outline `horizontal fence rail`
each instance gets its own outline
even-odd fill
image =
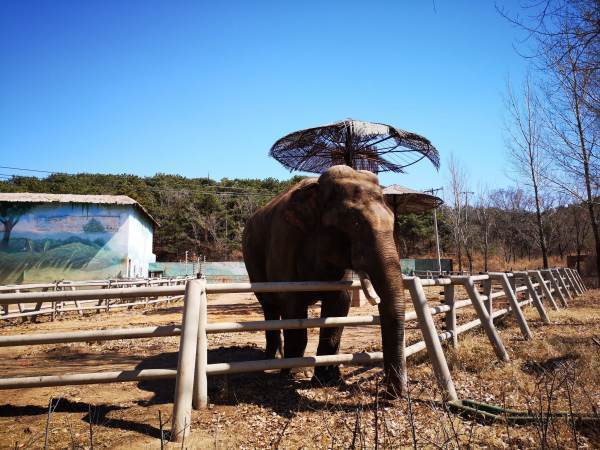
[[[105,299],[185,295],[181,325],[0,336],[0,347],[6,347],[63,343],[180,336],[178,369],[151,369],[16,377],[0,379],[0,389],[5,389],[139,381],[151,379],[177,378],[171,439],[179,440],[190,431],[191,407],[202,408],[208,405],[207,376],[269,370],[330,365],[367,365],[382,362],[382,352],[310,356],[295,358],[207,364],[208,335],[214,333],[251,332],[271,330],[379,325],[380,317],[371,315],[321,318],[208,323],[207,294],[216,293],[287,292],[317,292],[361,289],[360,281],[243,283],[207,284],[205,280],[193,279],[183,285],[35,292],[0,294],[0,305],[47,301],[77,301],[80,308],[96,309],[99,305],[85,306],[89,302]],[[473,275],[455,275],[443,278],[403,277],[415,310],[406,312],[406,321],[417,321],[424,339],[406,348],[406,357],[426,349],[435,374],[448,400],[458,398],[441,345],[442,340],[457,346],[457,335],[482,326],[499,359],[508,361],[508,354],[494,326],[494,319],[513,314],[525,339],[533,338],[521,308],[531,304],[535,306],[543,323],[549,323],[543,300],[555,309],[560,308],[553,298],[558,297],[563,308],[568,301],[586,290],[578,273],[570,269],[560,269]],[[444,290],[443,304],[429,307],[423,286],[441,286]],[[479,318],[459,325],[456,320],[457,311],[472,306]],[[438,333],[433,318],[437,315],[444,315],[445,330]],[[493,300],[501,297],[508,299],[508,305],[498,310],[493,309]],[[455,299],[455,286],[463,286],[469,298]]]
[[[32,319],[39,315],[50,314],[53,321],[57,315],[61,315],[67,312],[77,312],[83,316],[84,311],[107,312],[120,308],[132,308],[139,305],[146,306],[158,303],[169,302],[182,298],[188,278],[156,278],[128,280],[97,280],[72,282],[60,281],[55,283],[0,286],[0,319],[27,318]],[[142,297],[142,288],[155,289],[165,287],[175,288],[170,290],[156,289],[157,294]],[[10,305],[16,306],[16,310],[10,311]],[[176,293],[171,296],[170,291]]]

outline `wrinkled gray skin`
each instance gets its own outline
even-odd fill
[[[244,232],[243,245],[245,263],[251,282],[279,281],[340,280],[347,269],[366,272],[381,300],[379,307],[381,325],[385,376],[391,391],[398,394],[405,390],[404,335],[405,303],[399,257],[396,251],[393,236],[393,215],[385,204],[377,176],[367,171],[356,171],[346,166],[334,166],[317,178],[307,178],[274,199],[250,218]],[[309,305],[322,300],[321,317],[347,316],[351,299],[346,291],[338,292],[257,294],[266,320],[300,318],[306,318]],[[283,357],[302,357],[307,344],[307,330],[284,330]],[[339,349],[342,327],[321,329],[317,355],[336,354]],[[274,358],[282,347],[280,331],[266,331],[266,358]],[[333,367],[316,367],[315,377],[326,383],[339,380],[339,368]]]

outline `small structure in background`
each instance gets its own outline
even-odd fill
[[[153,231],[158,224],[142,206],[128,196],[118,195],[89,195],[26,193],[0,193],[0,232],[2,236],[0,243],[0,284],[51,281],[65,279],[72,280],[147,277],[149,263],[155,261],[155,256],[152,252]]]
[[[383,189],[384,197],[394,214],[394,237],[396,244],[397,250],[400,256],[398,229],[398,222],[397,218],[398,214],[421,214],[433,210],[434,226],[434,231],[436,240],[437,264],[436,269],[426,269],[426,271],[435,270],[440,275],[444,270],[449,271],[453,270],[450,263],[450,269],[442,267],[437,220],[437,208],[443,204],[443,200],[437,196],[423,192],[416,191],[406,187],[395,184]]]

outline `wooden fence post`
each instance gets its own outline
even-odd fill
[[[452,334],[451,341],[451,345],[456,348],[458,345],[458,337],[456,333],[456,319],[455,296],[455,292],[454,285],[450,284],[444,286],[444,304],[450,307],[450,310],[446,313],[445,318],[445,325],[446,331],[448,331]]]
[[[566,298],[568,297],[569,300],[572,300],[572,296],[569,290],[566,285],[562,276],[558,269],[550,269],[557,282],[561,289],[562,294],[563,292],[563,297],[565,297],[565,302],[564,306],[568,308],[568,302],[567,304]]]
[[[75,300],[74,299],[74,304],[78,310],[78,314],[81,316],[85,315],[84,314],[79,303],[79,301]],[[76,290],[75,286],[71,286],[71,291],[75,291]]]
[[[507,278],[509,281],[510,286],[512,290],[515,294],[516,296],[516,290],[517,286],[516,279],[514,276],[511,276],[509,279],[507,275]],[[512,304],[510,306],[512,309]],[[512,273],[510,274],[512,275]],[[508,298],[508,295],[507,296]]]
[[[576,270],[574,270],[576,277],[579,281],[585,293],[588,289],[583,280],[580,273]]]
[[[541,300],[537,293],[529,276],[527,272],[524,272],[523,278],[525,281],[529,294],[532,299],[535,306],[543,322],[547,324],[550,322],[545,309]]]
[[[577,270],[575,269],[571,269],[571,272],[573,277],[580,287],[581,292],[584,293],[586,290],[586,288]]]
[[[174,442],[179,442],[188,434],[191,424],[191,415],[197,342],[201,292],[205,289],[205,280],[190,280],[187,284],[184,300],[181,337],[180,338],[179,355],[174,400],[172,426],[170,440]]]
[[[519,305],[519,303],[515,293],[506,273],[490,273],[489,276],[493,279],[497,279],[502,284],[505,294],[508,299],[519,326],[524,339],[528,340],[532,339],[532,336],[526,320]],[[513,279],[513,285],[516,286],[516,278],[513,274],[512,281]]]
[[[561,302],[561,306],[566,307],[568,306],[564,293],[563,293],[560,285],[556,278],[555,278],[553,273],[551,269],[547,269],[543,271],[547,273],[550,280],[555,291],[558,295],[559,298]]]
[[[492,295],[493,291],[493,287],[491,278],[489,278],[483,281],[483,293],[487,298],[485,302],[485,304],[487,311],[491,319],[491,316],[493,312],[493,300]]]
[[[554,269],[555,274],[561,286],[569,299],[570,300],[574,299],[571,293],[571,292],[568,288],[561,273],[559,269]]]
[[[493,321],[483,304],[479,293],[475,287],[471,276],[467,277],[459,277],[460,282],[462,283],[466,290],[476,311],[482,326],[495,351],[498,358],[503,361],[507,362],[509,361],[509,357],[500,337],[497,332],[493,323]]]
[[[435,326],[426,298],[421,282],[420,278],[414,276],[411,280],[406,280],[407,282],[419,324],[431,363],[438,382],[447,400],[457,400],[457,394],[454,385],[440,341]]]
[[[206,370],[208,363],[208,340],[206,328],[208,320],[207,304],[206,283],[204,279],[201,280],[204,281],[202,292],[200,294],[200,303],[196,357],[194,383],[194,389],[192,403],[194,409],[203,409],[208,407],[208,383]]]
[[[531,271],[534,275],[541,287],[541,291],[545,297],[550,303],[554,309],[554,310],[558,310],[559,308],[554,299],[551,292],[546,283],[546,281],[543,277],[541,272],[539,270]]]
[[[575,282],[569,269],[565,268],[562,269],[564,275],[568,282],[571,288],[574,295],[577,296],[581,294],[579,287]]]
[[[569,268],[565,269],[570,279],[576,290],[577,294],[578,295],[582,295],[583,291],[581,288],[581,286],[576,278],[573,270]]]

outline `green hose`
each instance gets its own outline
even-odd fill
[[[458,414],[470,416],[481,419],[487,422],[493,422],[502,421],[514,424],[526,424],[539,421],[541,417],[533,415],[528,411],[521,411],[497,406],[466,399],[464,400],[455,400],[447,402],[448,406]],[[566,411],[558,411],[543,415],[543,417],[568,417],[573,419],[577,424],[588,424],[600,422],[600,417],[584,416],[577,414],[572,414]]]

